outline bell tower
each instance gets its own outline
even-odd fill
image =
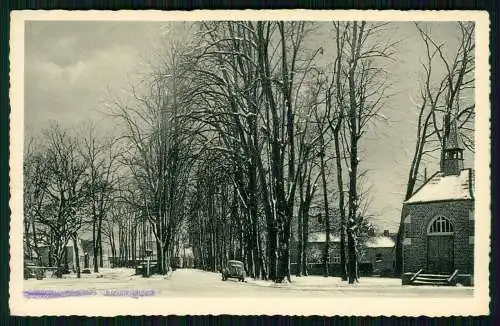
[[[464,168],[463,161],[463,143],[457,129],[456,120],[453,120],[450,125],[450,129],[448,134],[445,138],[445,142],[443,150],[443,155],[441,165],[441,170],[445,176],[452,175],[459,175],[461,170]]]

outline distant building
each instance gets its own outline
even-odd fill
[[[80,238],[77,241],[80,269],[89,268],[93,268],[94,264],[93,257],[94,253],[93,248],[93,241]],[[46,245],[38,245],[37,251],[32,250],[31,253],[27,252],[25,254],[25,259],[33,260],[43,266],[50,266],[49,254],[50,248]],[[76,253],[73,245],[73,241],[69,240],[63,253],[61,265],[67,266],[69,271],[76,271]],[[103,267],[108,268],[109,266],[108,256],[105,249],[103,255]],[[86,259],[88,264],[86,266]],[[55,261],[51,264],[54,265]]]
[[[473,169],[463,169],[463,146],[454,122],[445,143],[443,159],[441,163],[441,171],[437,172],[418,189],[409,200],[403,203],[404,228],[403,241],[403,273],[414,273],[422,269],[424,273],[450,275],[456,270],[463,276],[468,276],[471,281],[474,269],[474,185]]]
[[[378,236],[374,234],[368,235],[360,245],[358,256],[359,267],[361,275],[390,275],[394,271],[395,257],[395,241],[388,231],[384,231],[384,234]],[[322,260],[326,241],[326,232],[313,232],[308,235],[307,253],[306,251],[309,275],[323,275],[324,264]],[[329,264],[329,272],[333,275],[340,275],[340,237],[333,234],[330,237],[330,247],[328,260]],[[297,266],[297,244],[292,245],[291,256],[291,272],[295,274]]]
[[[191,246],[185,245],[187,246],[182,246],[177,252],[176,256],[173,257],[174,261],[174,266],[177,268],[194,268],[194,259],[193,250]]]
[[[369,263],[371,267],[371,274],[386,276],[392,275],[395,267],[395,240],[386,229],[383,235],[370,237],[366,239],[360,259],[361,262]]]
[[[70,271],[76,271],[76,252],[72,240],[70,240],[65,247],[62,258],[62,266],[67,266]],[[33,255],[41,266],[50,266],[49,253],[49,246],[38,246],[37,250],[39,254],[37,256],[34,252]],[[81,239],[78,239],[77,241],[79,261],[81,267],[83,267],[84,259],[84,252],[82,246]],[[56,264],[53,261],[52,264]]]

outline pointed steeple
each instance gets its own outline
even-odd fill
[[[464,149],[462,140],[459,133],[457,129],[456,120],[454,119],[450,124],[450,128],[448,133],[445,137],[445,141],[443,151],[443,160],[441,165],[441,169],[444,175],[459,175],[461,170],[463,169],[463,151]]]

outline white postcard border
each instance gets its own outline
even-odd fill
[[[473,11],[367,11],[349,10],[345,11],[311,10],[250,10],[234,11],[216,10],[211,11],[162,12],[158,11],[21,11],[11,12],[10,59],[11,103],[10,126],[10,205],[11,211],[10,234],[10,267],[9,302],[11,314],[36,316],[47,315],[77,315],[100,316],[131,315],[217,315],[222,314],[245,315],[271,315],[380,316],[468,316],[488,314],[490,297],[489,287],[490,237],[490,206],[490,116],[489,19],[487,12]],[[476,106],[479,113],[476,117],[476,145],[475,168],[476,173],[475,224],[475,280],[474,295],[469,298],[414,298],[356,297],[352,296],[324,298],[233,298],[227,297],[205,298],[172,298],[149,297],[145,298],[87,297],[56,299],[28,299],[23,296],[23,231],[22,227],[23,211],[23,187],[24,85],[24,22],[30,20],[55,20],[170,21],[201,20],[335,20],[406,21],[476,21]]]

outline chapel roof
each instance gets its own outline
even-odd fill
[[[439,201],[462,200],[474,200],[473,191],[474,187],[473,174],[471,169],[462,169],[459,175],[444,175],[443,172],[438,172],[434,175],[404,203],[409,204],[429,202]]]

